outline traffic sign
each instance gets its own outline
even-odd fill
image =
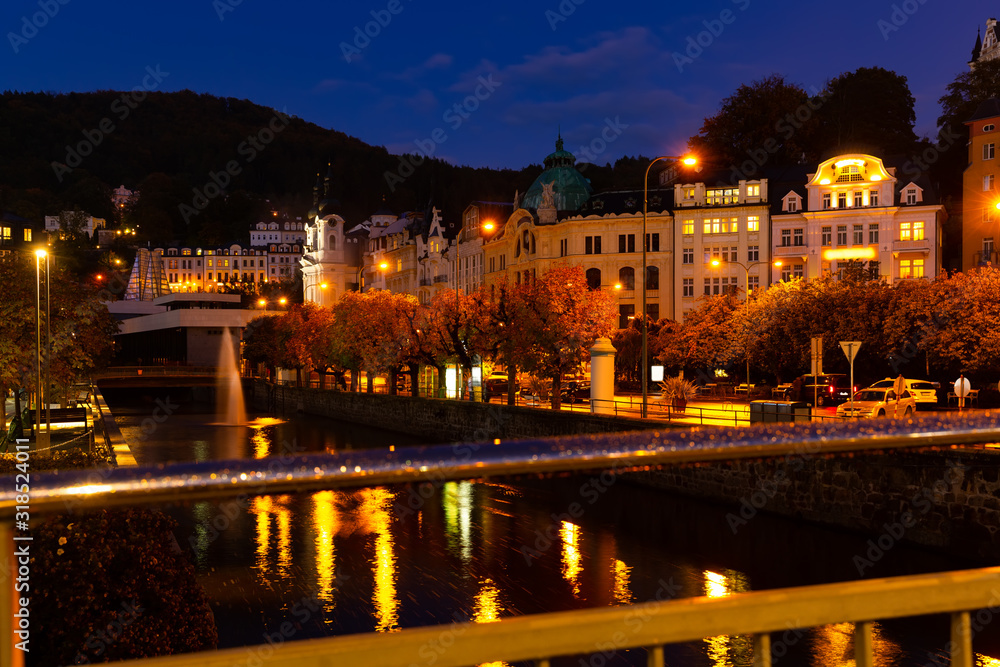
[[[905,379],[901,373],[894,382],[893,388],[898,400],[902,393],[906,388]]]
[[[965,398],[971,389],[971,385],[968,379],[961,375],[954,385],[955,395],[959,398]]]
[[[813,376],[818,376],[823,374],[822,363],[822,336],[816,336],[811,338],[811,368]]]
[[[849,363],[853,363],[855,357],[862,343],[858,341],[841,341],[840,345]]]

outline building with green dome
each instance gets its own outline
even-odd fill
[[[544,163],[545,169],[535,180],[526,192],[520,204],[522,208],[536,210],[544,207],[544,185],[552,184],[553,200],[552,204],[557,211],[578,211],[590,197],[593,191],[590,180],[586,178],[575,168],[576,160],[574,155],[564,149],[563,141],[560,134],[556,142],[556,150],[545,158]]]

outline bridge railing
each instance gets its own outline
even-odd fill
[[[983,413],[970,417],[881,422],[878,432],[856,423],[769,426],[761,428],[679,432],[666,430],[591,436],[384,450],[349,451],[330,455],[303,455],[277,466],[267,459],[175,464],[160,468],[115,469],[94,479],[94,471],[72,471],[31,477],[31,518],[72,509],[77,511],[225,497],[353,488],[409,482],[428,482],[606,470],[624,471],[714,461],[790,456],[807,449],[813,454],[988,444],[1000,441],[1000,413]],[[456,667],[492,661],[530,661],[547,667],[553,657],[596,653],[606,647],[647,649],[649,666],[663,666],[663,645],[722,635],[753,635],[755,665],[771,665],[771,633],[834,623],[855,622],[856,665],[873,665],[872,623],[878,620],[942,613],[951,614],[951,665],[973,667],[972,637],[984,612],[990,619],[1000,608],[1000,567],[969,570],[734,594],[723,598],[692,598],[617,607],[524,616],[486,623],[410,629],[387,635],[359,635],[288,642],[277,648],[269,645],[145,660],[143,664],[160,667],[222,666],[235,664],[248,654],[269,656],[268,665],[302,667],[338,664],[398,666],[420,662],[428,646],[441,646],[442,632],[452,643],[434,662],[439,667]],[[11,483],[0,494],[0,571],[16,572],[14,519],[24,498]],[[0,587],[0,664],[17,666],[22,656],[14,646],[14,576]]]
[[[140,376],[169,377],[182,376],[215,376],[218,371],[218,367],[206,366],[178,366],[123,366],[111,367],[93,372],[93,380],[108,378],[114,378]]]

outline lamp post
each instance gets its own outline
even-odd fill
[[[45,249],[37,249],[35,253],[36,259],[36,414],[34,423],[35,441],[36,449],[44,443],[41,433],[41,420],[43,395],[43,382],[41,358],[42,354],[41,317],[41,290],[40,267],[42,258],[46,258],[46,266],[48,270],[47,253]],[[48,436],[48,430],[46,430],[46,441]]]
[[[644,178],[644,200],[642,226],[642,264],[641,268],[642,280],[641,311],[642,322],[641,337],[641,378],[642,396],[641,417],[646,419],[648,412],[647,383],[647,359],[648,353],[646,311],[647,307],[646,290],[647,256],[646,232],[648,208],[648,177],[650,170],[655,163],[661,160],[681,160],[684,165],[693,166],[698,160],[692,156],[683,157],[679,156],[661,156],[652,160],[646,170]]]
[[[779,260],[772,263],[767,261],[759,261],[746,264],[736,261],[727,261],[726,264],[736,265],[744,269],[745,273],[746,296],[745,307],[749,310],[749,297],[750,293],[749,284],[749,272],[750,268],[760,265],[770,265],[781,268],[782,262]],[[749,389],[750,385],[750,370],[749,351],[747,348],[746,353],[746,374],[747,394],[748,400],[750,395]],[[714,259],[710,262],[713,267],[718,267],[724,265],[720,260]]]

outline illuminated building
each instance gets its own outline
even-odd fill
[[[968,151],[968,165],[963,175],[962,248],[961,269],[965,271],[989,263],[993,266],[998,266],[997,246],[1000,241],[1000,212],[997,208],[1000,197],[996,180],[1000,173],[997,158],[997,145],[1000,141],[1000,98],[993,98],[982,103],[966,124],[969,132]]]

